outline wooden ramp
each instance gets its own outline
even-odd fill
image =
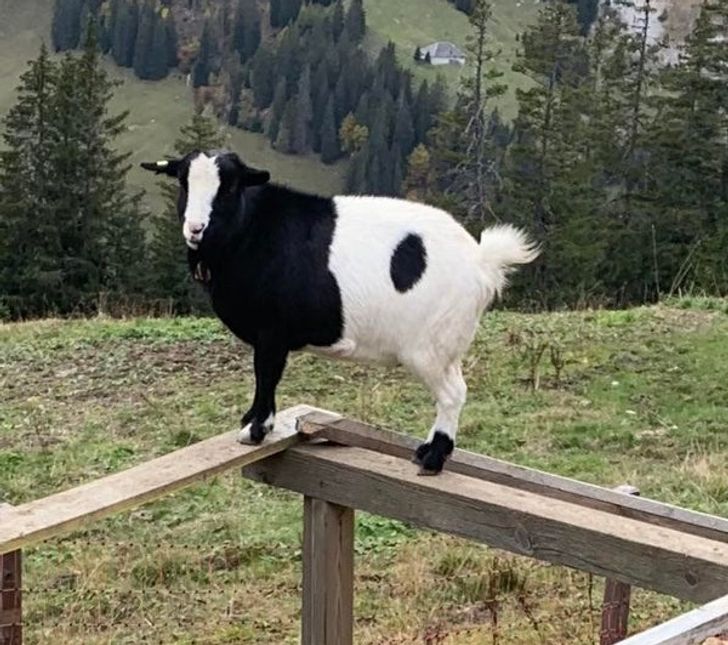
[[[287,449],[305,439],[296,432],[296,418],[316,409],[309,406],[296,406],[280,412],[276,420],[276,428],[260,446],[244,446],[236,442],[237,431],[219,435],[129,469],[44,498],[17,506],[0,508],[0,554],[24,548],[45,540],[86,526],[91,522],[150,502],[229,470],[251,464]]]

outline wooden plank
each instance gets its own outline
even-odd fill
[[[626,637],[628,632],[631,595],[631,585],[611,578],[606,580],[603,598],[600,637],[600,645],[613,645]],[[621,485],[614,490],[629,495],[639,496],[639,490],[631,485]]]
[[[17,550],[10,553],[0,554],[0,645],[22,645],[22,552]],[[0,509],[9,509],[9,505],[0,503]]]
[[[45,498],[0,511],[0,553],[9,552],[82,527],[93,521],[152,501],[231,469],[249,464],[287,449],[302,440],[296,431],[296,417],[314,409],[308,406],[297,406],[277,414],[276,427],[261,446],[243,446],[236,442],[236,432],[222,434],[126,470]]]
[[[716,636],[728,631],[728,596],[724,596],[674,619],[621,641],[620,645],[692,645],[700,643],[712,636]]]
[[[311,445],[298,447],[244,469],[246,476],[307,495],[436,530],[466,537],[516,553],[579,569],[696,602],[706,602],[728,592],[728,545],[627,518],[616,521],[613,514],[447,471],[435,478],[419,477],[409,461],[356,448]]]
[[[302,625],[302,645],[353,645],[354,510],[307,496],[304,500],[303,594]]]
[[[715,540],[728,543],[728,519],[688,510],[646,498],[636,497],[598,486],[524,467],[470,452],[456,449],[444,468],[449,471],[536,493],[625,517]],[[299,419],[299,429],[302,433],[315,432],[321,437],[338,444],[364,448],[408,460],[421,441],[416,438],[325,413],[316,412]]]

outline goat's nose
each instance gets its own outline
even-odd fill
[[[203,230],[204,229],[204,225],[200,224],[191,224],[189,227],[191,234],[196,235],[200,234]]]

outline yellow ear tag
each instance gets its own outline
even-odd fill
[[[156,164],[158,168],[166,168],[169,164],[169,162],[165,160],[166,161],[158,161]]]

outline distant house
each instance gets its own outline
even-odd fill
[[[464,65],[466,61],[466,57],[463,51],[454,44],[450,42],[436,42],[426,47],[420,48],[422,60],[427,61],[433,65]]]

